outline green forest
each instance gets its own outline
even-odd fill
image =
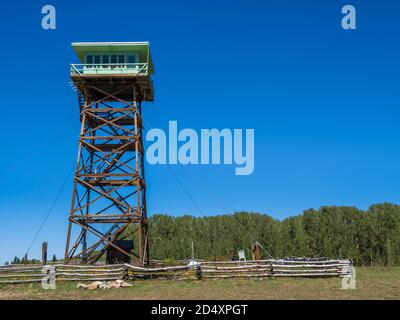
[[[310,209],[297,216],[290,217],[280,221],[268,215],[250,212],[240,212],[230,215],[220,215],[204,217],[195,217],[188,215],[176,217],[162,214],[155,214],[149,218],[149,231],[150,255],[151,259],[188,259],[192,255],[191,244],[194,240],[195,257],[199,259],[211,259],[215,260],[230,259],[237,257],[237,250],[244,249],[247,258],[251,259],[251,245],[257,240],[265,250],[261,250],[262,258],[268,258],[270,254],[273,258],[294,257],[316,257],[349,258],[358,266],[383,265],[400,265],[400,206],[389,203],[372,205],[366,212],[355,207],[341,206],[330,206],[322,207],[318,210]]]

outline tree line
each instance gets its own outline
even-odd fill
[[[230,259],[237,257],[237,251],[241,249],[245,250],[246,258],[251,259],[251,245],[257,241],[262,245],[261,254],[263,259],[271,256],[275,258],[290,257],[318,257],[347,258],[352,259],[357,266],[366,265],[393,265],[400,264],[400,206],[389,203],[372,205],[366,212],[355,207],[341,206],[330,206],[322,207],[318,210],[312,209],[306,210],[300,215],[289,217],[281,221],[265,214],[250,212],[240,212],[230,215],[222,215],[202,217],[196,217],[188,215],[176,217],[163,214],[155,214],[149,218],[149,232],[150,254],[151,259],[189,259],[192,254],[191,244],[194,240],[195,257],[199,259],[211,259],[215,260]]]
[[[11,264],[36,264],[40,263],[40,260],[34,259],[29,259],[25,256],[26,257],[19,258],[16,256],[11,260]],[[57,260],[57,258],[55,254],[54,253],[51,261],[54,262],[58,261]],[[5,265],[9,265],[10,264],[7,260],[5,263]]]
[[[194,244],[195,259],[224,260],[237,259],[238,250],[244,250],[248,260],[252,258],[251,247],[255,242],[259,242],[261,246],[261,258],[308,257],[324,257],[352,259],[356,266],[383,266],[400,265],[400,206],[389,203],[371,205],[366,211],[347,206],[323,206],[319,210],[311,209],[306,210],[300,215],[289,217],[281,221],[266,214],[250,212],[239,212],[229,215],[219,215],[203,217],[197,217],[186,215],[177,217],[164,214],[155,214],[148,219],[149,230],[150,258],[160,260],[180,260],[192,258],[192,240]],[[24,263],[35,263],[39,260],[14,257],[11,263],[15,264]],[[52,261],[57,261],[57,257],[53,254]]]

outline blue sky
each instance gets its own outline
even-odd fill
[[[0,130],[2,138],[2,156],[0,160],[0,264],[16,255],[23,256],[76,159],[79,122],[76,96],[69,86],[69,63],[78,62],[69,43],[76,41],[150,41],[156,72],[154,77],[156,102],[144,105],[144,117],[152,127],[167,129],[169,120],[177,120],[179,128],[255,128],[255,170],[251,176],[234,176],[234,166],[173,166],[175,170],[205,214],[220,214],[243,210],[267,213],[279,219],[301,213],[304,209],[326,205],[350,205],[365,209],[372,203],[387,201],[397,202],[400,183],[399,84],[400,67],[399,58],[400,5],[394,1],[313,1],[309,0],[275,1],[118,1],[114,7],[109,1],[23,1],[3,3],[0,15],[2,47],[0,51],[1,69],[2,116]],[[167,167],[147,165],[146,169],[149,214],[159,213],[200,215]],[[49,241],[49,252],[62,256],[65,243],[67,220],[72,189],[71,177],[28,256],[39,258],[41,241]],[[341,30],[341,6],[352,3],[357,9],[357,31]],[[57,30],[46,31],[41,28],[41,7],[50,3],[57,8]]]

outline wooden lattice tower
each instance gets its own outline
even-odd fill
[[[146,188],[144,169],[142,102],[153,101],[153,90],[151,77],[153,70],[148,43],[73,43],[73,47],[83,64],[71,66],[71,79],[78,93],[81,127],[78,150],[78,156],[75,174],[65,253],[65,261],[79,260],[85,263],[92,263],[98,260],[111,247],[130,259],[134,258],[142,264],[149,258],[149,245],[147,237]],[[132,238],[130,233],[136,233],[134,250],[129,252],[119,245],[121,239]]]

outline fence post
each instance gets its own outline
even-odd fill
[[[202,275],[201,264],[198,264],[196,267],[196,272],[197,280],[201,280],[202,279]]]
[[[272,277],[274,273],[273,262],[271,262],[270,265],[269,273],[269,277]]]
[[[129,280],[129,270],[128,268],[124,263],[123,268],[123,273],[122,280],[125,280],[123,281]]]
[[[42,263],[44,266],[47,262],[47,252],[48,244],[47,242],[43,242],[42,245]]]

